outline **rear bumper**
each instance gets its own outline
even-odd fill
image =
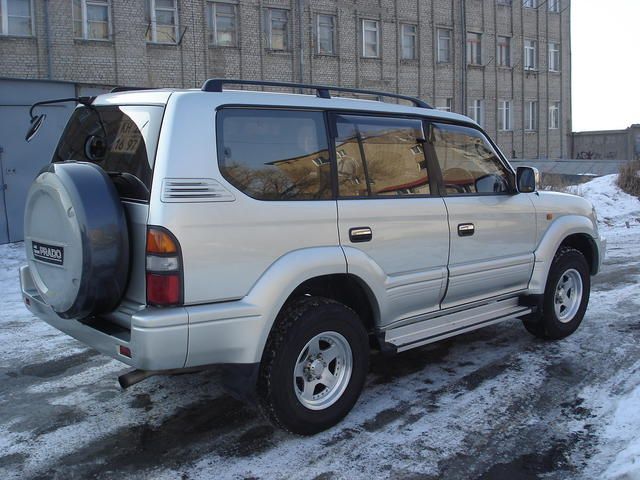
[[[95,318],[84,320],[64,319],[60,317],[42,300],[35,287],[28,266],[22,266],[20,270],[20,279],[23,298],[26,307],[35,315],[54,327],[102,353],[133,367],[144,370],[170,370],[184,367],[187,359],[188,335],[188,315],[184,308],[161,309],[145,308],[131,311],[130,329],[102,318]],[[131,358],[120,354],[120,346],[128,347],[131,352]]]

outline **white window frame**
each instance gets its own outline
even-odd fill
[[[337,44],[336,35],[336,20],[337,20],[335,15],[322,13],[318,13],[316,16],[316,53],[320,55],[336,55],[336,48]],[[322,52],[321,49],[320,33],[321,27],[321,17],[330,18],[331,20],[331,38],[332,48],[330,52]]]
[[[537,70],[538,61],[537,60],[537,40],[524,39],[524,70],[528,70],[533,71]]]
[[[484,99],[475,99],[469,106],[468,116],[481,126],[483,125],[484,121]]]
[[[534,132],[538,130],[538,102],[534,100],[529,100],[525,102],[525,123],[524,127],[525,131],[530,132]]]
[[[556,42],[551,42],[548,44],[549,56],[549,71],[554,72],[559,72],[561,67],[560,54],[560,44]]]
[[[547,0],[548,4],[548,11],[551,13],[560,13],[561,9],[561,0]]]
[[[13,33],[9,34],[9,18],[7,5],[9,0],[0,0],[0,10],[1,14],[0,21],[0,36],[9,36],[22,37],[26,38],[35,36],[34,21],[34,9],[33,0],[26,0],[29,6],[29,17],[19,16],[12,15],[12,17],[25,18],[29,18],[30,33],[26,35],[17,34]]]
[[[366,19],[363,18],[361,21],[362,33],[361,37],[362,39],[362,56],[365,58],[380,58],[380,23],[378,20]],[[366,50],[366,46],[365,33],[368,31],[374,31],[376,35],[375,48],[376,52],[375,55],[367,55]],[[375,24],[375,28],[369,28],[365,25],[368,22]]]
[[[238,47],[238,5],[234,3],[215,1],[207,1],[207,16],[209,24],[209,30],[211,34],[208,45],[224,47]],[[231,45],[221,44],[218,42],[217,19],[219,15],[216,8],[220,5],[230,6],[233,7],[233,14],[231,15],[233,19],[234,33],[233,41]],[[230,17],[230,14],[223,13],[219,16],[226,17]]]
[[[277,8],[268,8],[266,12],[267,14],[267,48],[271,50],[278,51],[290,51],[290,32],[291,24],[290,26],[291,18],[289,9]],[[286,17],[286,21],[284,33],[285,33],[284,40],[284,44],[282,49],[278,48],[274,48],[272,35],[273,29],[273,11],[278,11],[284,13]]]
[[[439,102],[439,106],[435,107],[439,110],[448,112],[452,112],[453,110],[453,98],[449,97],[445,98],[444,98]]]
[[[148,43],[176,45],[179,41],[179,21],[177,0],[173,0],[173,8],[166,8],[164,7],[156,8],[156,0],[148,0],[149,16],[150,21],[149,28],[149,33],[151,34],[151,38],[146,40]],[[173,11],[175,20],[174,29],[174,33],[175,41],[159,41],[158,38],[157,31],[156,10],[169,11]]]
[[[466,39],[466,46],[467,64],[472,65],[482,65],[482,34],[475,32],[467,32]],[[475,38],[477,40],[471,40],[471,38]]]
[[[401,23],[401,58],[405,60],[414,60],[418,58],[418,27],[416,24],[406,23]],[[412,48],[413,48],[411,56],[405,56],[405,46],[407,46],[405,43],[406,40],[412,40],[413,42]],[[411,32],[407,33],[405,29],[407,27],[414,30]]]
[[[507,67],[511,67],[511,37],[500,35],[497,38],[497,60],[498,66]],[[506,43],[501,43],[501,40],[506,40]]]
[[[534,9],[537,8],[537,0],[523,0],[523,7],[528,8]]]
[[[451,63],[452,53],[452,30],[447,28],[436,28],[437,46],[437,63]],[[442,47],[441,41],[444,43],[446,40],[446,59],[442,59],[441,53],[444,49]],[[446,33],[446,36],[441,36],[441,33]]]
[[[553,102],[549,107],[549,130],[555,130],[560,128],[560,117],[561,107],[560,102]]]
[[[498,103],[498,131],[512,131],[512,102],[509,100],[500,100]]]

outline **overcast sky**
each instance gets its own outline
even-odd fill
[[[572,18],[572,72],[573,130],[578,131],[608,129],[623,129],[634,123],[640,123],[640,0],[571,0]]]

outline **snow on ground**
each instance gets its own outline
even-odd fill
[[[310,438],[296,437],[274,429],[251,408],[231,398],[220,389],[218,372],[150,379],[121,392],[115,380],[128,367],[92,351],[33,317],[22,305],[16,271],[24,257],[22,244],[0,246],[0,478],[131,478],[135,479],[286,478],[412,478],[485,479],[575,478],[640,479],[640,241],[640,202],[615,188],[615,176],[607,176],[575,188],[597,205],[602,232],[609,240],[609,253],[602,273],[595,277],[590,305],[583,324],[574,336],[551,344],[531,338],[517,321],[497,325],[404,353],[390,359],[374,356],[364,393],[351,414],[339,426]]]

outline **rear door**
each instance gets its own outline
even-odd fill
[[[533,269],[536,228],[534,208],[528,194],[518,194],[514,187],[513,173],[507,168],[492,145],[480,130],[471,127],[439,123],[430,123],[428,140],[425,144],[428,154],[435,157],[440,168],[445,195],[444,199],[448,212],[451,248],[450,252],[448,288],[442,306],[446,308],[515,292],[526,289]]]
[[[424,133],[422,120],[414,118],[338,113],[330,115],[337,167],[338,201],[338,222],[340,241],[346,256],[349,272],[366,276],[382,298],[380,317],[382,326],[438,309],[446,286],[446,266],[448,257],[449,237],[445,206],[442,198],[435,194],[436,182],[430,174],[423,148]]]

